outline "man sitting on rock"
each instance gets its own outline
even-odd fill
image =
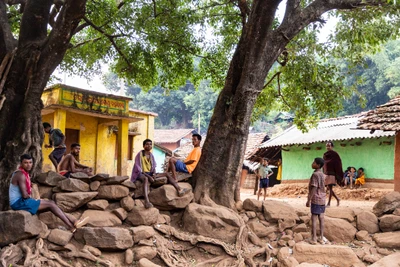
[[[173,185],[178,192],[178,196],[182,196],[186,193],[190,191],[190,189],[183,188],[183,190],[174,179],[169,174],[165,173],[155,173],[156,166],[156,162],[154,157],[151,152],[152,148],[152,140],[147,139],[143,141],[143,149],[136,155],[135,159],[135,163],[132,172],[131,177],[131,181],[134,182],[139,179],[143,184],[143,189],[145,200],[145,208],[147,209],[153,207],[149,200],[148,195],[148,182],[152,183],[159,177],[167,177],[169,183]]]
[[[71,232],[75,232],[77,228],[81,227],[86,224],[89,218],[87,217],[77,221],[73,216],[67,217],[63,211],[58,207],[54,201],[48,200],[38,200],[31,198],[31,194],[32,190],[30,177],[29,173],[31,170],[33,165],[33,161],[31,156],[27,154],[23,154],[20,158],[20,167],[12,175],[9,190],[9,199],[10,207],[14,210],[24,210],[29,212],[33,215],[40,211],[50,210],[54,214],[58,217],[67,225]]]
[[[200,145],[202,137],[198,134],[193,134],[192,137],[192,143],[194,147],[185,160],[186,161],[182,161],[174,157],[171,157],[169,161],[168,168],[168,172],[172,172],[172,177],[173,175],[174,180],[177,180],[177,176],[176,172],[191,173],[193,172],[197,165],[201,156],[201,150]]]
[[[60,174],[68,178],[69,178],[72,173],[82,172],[87,174],[88,176],[92,176],[93,174],[93,169],[87,166],[80,164],[76,159],[77,156],[79,156],[80,150],[80,144],[76,143],[72,143],[74,144],[71,144],[71,149],[70,154],[65,155],[59,164],[58,169]]]

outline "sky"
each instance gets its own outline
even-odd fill
[[[59,78],[63,84],[89,90],[106,93],[110,93],[103,84],[101,80],[101,75],[95,75],[90,81],[84,78],[77,76],[68,76],[63,73],[57,68],[54,75]],[[335,25],[337,21],[333,18],[329,18],[323,28],[320,30],[319,39],[321,41],[325,41],[333,30]],[[277,14],[278,18],[283,19],[283,16],[286,4],[286,1],[283,1],[279,6]],[[108,65],[102,65],[102,71],[104,75],[108,70]],[[324,16],[326,20],[327,16]]]

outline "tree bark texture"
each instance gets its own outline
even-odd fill
[[[299,0],[288,0],[286,6],[286,12],[283,20],[279,27],[273,29],[273,20],[280,0],[271,1],[255,0],[252,5],[248,19],[244,26],[240,40],[232,59],[224,87],[219,96],[210,123],[205,143],[202,150],[202,157],[194,173],[195,187],[195,201],[202,203],[211,198],[217,204],[232,208],[235,206],[235,190],[238,185],[248,133],[252,111],[256,100],[264,86],[265,79],[272,66],[276,61],[287,45],[298,33],[311,23],[319,19],[322,14],[331,9],[351,9],[364,4],[359,1],[315,1],[305,8],[301,8]]]
[[[41,110],[43,106],[41,99],[42,93],[51,74],[61,61],[68,47],[69,42],[85,11],[86,0],[74,0],[66,1],[59,12],[55,25],[48,34],[48,28],[49,16],[53,1],[49,0],[38,1],[28,0],[25,6],[20,28],[20,34],[18,40],[11,40],[5,36],[11,36],[5,24],[7,19],[2,0],[0,6],[0,38],[0,56],[4,59],[8,55],[12,54],[9,71],[0,72],[4,87],[0,87],[0,99],[4,99],[0,108],[0,211],[8,208],[8,190],[11,174],[18,166],[20,156],[25,153],[30,153],[34,160],[33,175],[41,170],[42,158],[41,146],[44,138],[44,134],[41,119]]]

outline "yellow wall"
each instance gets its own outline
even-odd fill
[[[138,152],[143,148],[142,143],[147,138],[153,140],[154,134],[154,115],[130,112],[130,117],[142,118],[144,120],[128,124],[128,121],[121,121],[117,124],[122,130],[123,134],[120,142],[121,144],[121,163],[118,169],[118,162],[115,158],[115,154],[117,141],[117,135],[113,130],[113,126],[104,119],[57,109],[54,113],[43,115],[42,122],[48,122],[55,128],[60,128],[65,134],[65,128],[79,130],[79,142],[81,146],[80,161],[83,164],[94,168],[95,173],[107,173],[111,175],[130,175],[133,167],[133,161],[127,160],[128,142],[128,130],[137,129],[138,135],[134,136],[133,143],[133,159]],[[45,149],[43,145],[42,149],[44,158],[43,165],[43,171],[54,170],[54,168],[48,157],[52,149]],[[49,144],[48,134],[46,134],[44,144]],[[71,151],[67,146],[67,154]],[[120,173],[117,172],[120,168]]]
[[[143,141],[146,139],[150,139],[154,141],[154,115],[147,114],[130,111],[129,116],[143,119],[143,120],[129,124],[129,130],[132,131],[132,130],[140,134],[134,136],[133,143],[133,157],[132,155],[133,160],[128,160],[127,163],[128,175],[131,174],[134,163],[134,159],[136,155],[139,151],[143,149]]]

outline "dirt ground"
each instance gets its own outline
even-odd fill
[[[384,195],[394,190],[392,189],[383,189],[365,188],[357,189],[343,188],[336,186],[333,191],[340,197],[340,206],[346,207],[359,208],[363,210],[371,211],[376,202]],[[310,209],[305,207],[308,192],[307,185],[286,185],[276,185],[272,188],[268,188],[266,200],[275,200],[282,201],[291,205],[296,209]],[[243,201],[248,198],[257,199],[257,196],[253,194],[254,190],[252,189],[241,189],[241,200]],[[332,196],[331,206],[336,206],[337,204],[336,199]],[[260,196],[260,200],[263,200],[263,196]]]

